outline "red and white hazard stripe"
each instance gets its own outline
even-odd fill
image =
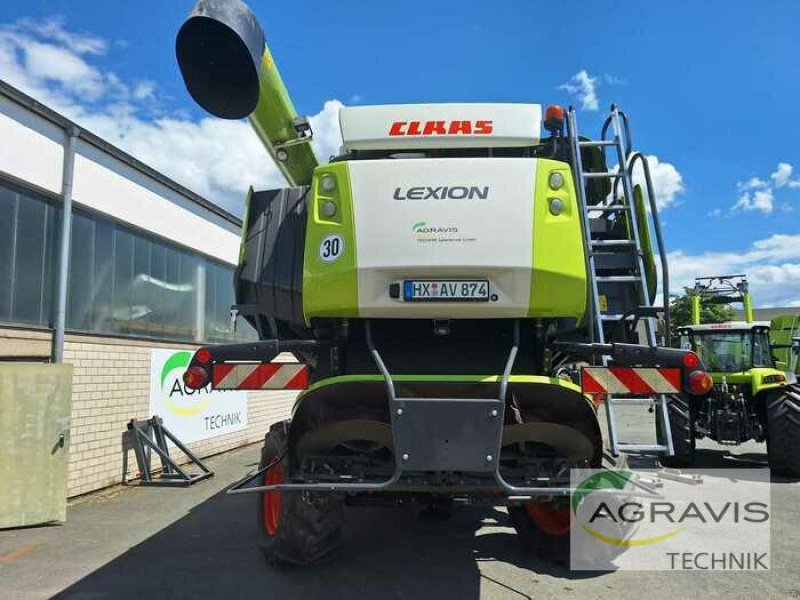
[[[213,374],[212,381],[214,389],[227,390],[300,390],[308,388],[308,365],[296,363],[269,363],[217,363],[213,365]]]
[[[682,388],[681,368],[647,368],[625,367],[584,367],[582,370],[581,385],[583,393],[596,394],[634,395],[667,394],[680,393]]]

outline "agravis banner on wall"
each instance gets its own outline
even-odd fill
[[[151,353],[150,392],[150,415],[157,415],[163,418],[165,426],[183,442],[188,443],[219,436],[245,429],[247,425],[247,391],[211,391],[208,387],[197,390],[188,389],[183,385],[182,375],[191,360],[192,352],[187,350],[153,349]]]

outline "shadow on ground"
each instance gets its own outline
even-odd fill
[[[252,496],[226,496],[223,491],[198,505],[185,516],[60,593],[56,598],[74,600],[96,600],[108,598],[188,598],[200,600],[214,598],[415,598],[455,598],[469,600],[484,597],[531,598],[539,574],[554,578],[557,587],[568,591],[582,579],[592,587],[601,585],[602,572],[572,572],[561,566],[532,557],[523,551],[503,509],[466,507],[457,510],[452,518],[441,522],[421,519],[406,508],[352,508],[347,510],[346,543],[340,556],[332,563],[311,569],[279,569],[268,567],[258,546],[259,536],[256,526],[256,499]],[[518,577],[499,579],[493,569],[481,567],[483,561],[502,563],[523,570]],[[733,467],[723,452],[702,451],[702,467]],[[136,527],[136,523],[121,523],[120,527]],[[745,459],[764,460],[753,454]]]
[[[268,566],[258,546],[255,499],[250,496],[226,496],[221,492],[194,508],[184,517],[76,583],[55,597],[60,599],[147,598],[360,598],[456,598],[467,600],[480,597],[481,585],[498,586],[512,596],[527,598],[527,594],[488,577],[482,583],[478,562],[486,560],[499,560],[535,572],[571,579],[585,576],[528,555],[521,549],[505,512],[497,509],[465,507],[457,510],[451,519],[442,521],[420,519],[410,509],[352,508],[347,510],[346,542],[341,555],[330,564],[310,569],[277,569]],[[121,527],[136,526],[132,523],[120,523]]]

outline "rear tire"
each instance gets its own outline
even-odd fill
[[[784,388],[767,396],[766,401],[767,429],[767,450],[769,467],[774,474],[795,479],[800,477],[800,384],[790,384]]]
[[[560,564],[568,563],[570,556],[570,522],[569,507],[566,503],[563,508],[553,506],[552,502],[532,502],[526,505],[518,506],[508,506],[508,512],[512,523],[524,548],[527,552],[540,558]]]
[[[668,395],[667,400],[667,410],[669,417],[669,424],[673,442],[674,456],[661,456],[659,460],[663,466],[675,468],[690,467],[694,465],[696,444],[694,428],[694,420],[690,406],[691,398],[685,395]],[[657,439],[659,444],[665,444],[666,442],[661,434],[661,425],[662,421],[661,414],[656,413]]]
[[[269,563],[279,565],[306,566],[326,562],[334,557],[341,544],[344,513],[344,497],[339,493],[298,491],[294,492],[265,492],[257,494],[258,524],[263,536],[262,548]],[[266,436],[261,456],[260,469],[278,460],[277,466],[265,473],[264,482],[276,483],[282,480],[289,467],[288,446],[288,420],[273,425]]]

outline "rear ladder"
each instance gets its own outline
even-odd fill
[[[632,154],[630,133],[626,114],[612,104],[609,116],[604,124],[600,140],[582,140],[579,136],[575,110],[571,106],[568,113],[567,130],[572,154],[578,201],[583,221],[584,243],[589,281],[591,327],[594,341],[605,345],[611,328],[623,325],[622,321],[634,315],[635,311],[615,312],[608,301],[609,290],[615,290],[627,297],[634,296],[641,307],[650,307],[643,251],[638,225],[640,216],[634,199],[631,172],[637,158],[642,160],[651,206],[656,207],[646,159],[640,154]],[[622,452],[630,454],[658,453],[670,455],[674,454],[666,396],[662,394],[651,397],[617,397],[609,393],[605,399],[610,451],[615,456]],[[614,406],[651,404],[660,412],[660,439],[667,443],[646,444],[619,441]],[[598,147],[604,154],[606,148],[615,149],[618,166],[615,171],[592,172],[584,170],[580,149],[586,147]],[[604,239],[597,227],[592,228],[594,218],[611,214],[627,214],[628,237]],[[594,179],[606,179],[612,181],[612,197],[591,206],[587,200],[586,183]],[[652,347],[657,346],[655,323],[653,317],[642,318],[647,344]],[[663,266],[665,258],[660,230],[656,221],[656,230]],[[622,183],[623,203],[616,202],[616,185]],[[611,366],[610,356],[602,355],[602,366]],[[605,274],[599,262],[616,274]],[[613,138],[605,139],[610,126]],[[663,285],[668,288],[666,277]]]

